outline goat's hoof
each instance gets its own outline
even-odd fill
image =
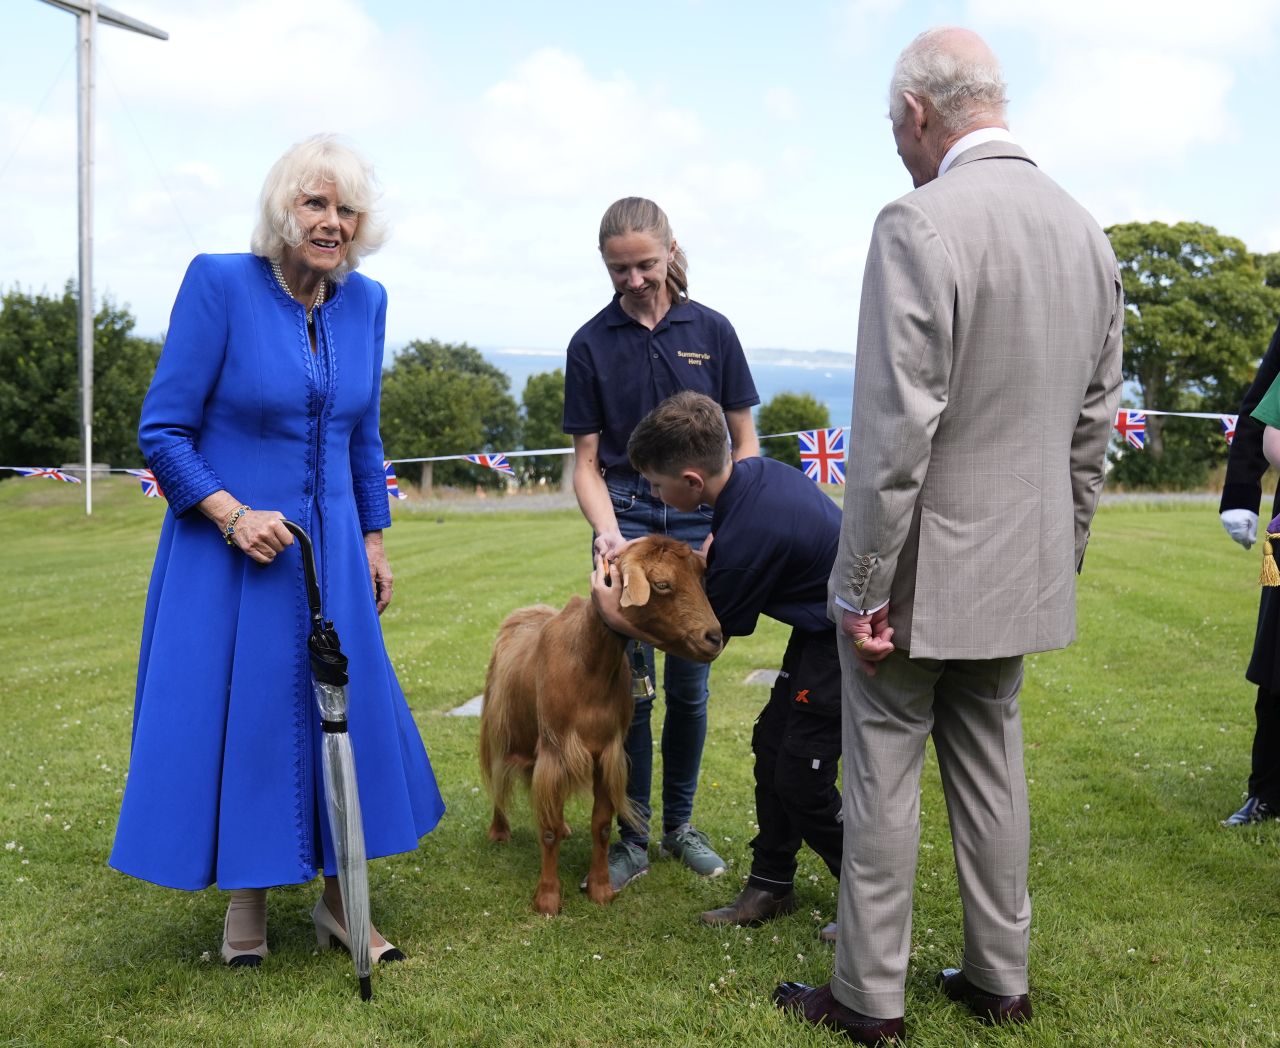
[[[567,822],[563,822],[560,831],[562,838],[568,838],[572,832],[571,828]]]
[[[535,911],[547,917],[559,915],[561,908],[561,898],[559,893],[551,894],[537,893],[533,901]]]
[[[594,883],[589,881],[587,887],[588,898],[593,902],[599,905],[609,905],[618,893],[613,890],[606,876],[602,882]]]
[[[501,827],[491,826],[488,831],[488,837],[491,841],[502,843],[509,842],[511,838],[511,833],[509,827]]]

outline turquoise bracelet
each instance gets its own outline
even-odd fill
[[[245,505],[241,505],[231,514],[223,530],[224,538],[226,542],[229,546],[235,546],[234,539],[235,526],[244,515],[251,507]]]

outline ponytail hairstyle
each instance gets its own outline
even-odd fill
[[[599,248],[602,253],[607,239],[632,233],[641,233],[651,235],[665,246],[672,244],[674,238],[668,218],[659,206],[652,201],[641,197],[627,197],[617,201],[609,207],[602,218],[599,233]],[[673,304],[688,302],[687,258],[683,249],[678,244],[668,259],[666,285]]]

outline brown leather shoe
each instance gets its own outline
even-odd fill
[[[982,1021],[994,1024],[1027,1022],[1032,1017],[1032,1010],[1028,994],[1004,996],[989,993],[971,983],[960,969],[948,968],[940,972],[936,981],[946,996],[953,1001],[966,1004]]]
[[[905,1038],[904,1018],[877,1018],[864,1015],[840,1003],[832,994],[829,983],[817,988],[794,982],[783,982],[773,992],[773,1001],[778,1008],[793,1013],[806,1022],[832,1028],[842,1033],[857,1045],[876,1045]]]
[[[796,908],[796,899],[792,890],[780,897],[776,897],[768,891],[748,885],[730,905],[701,913],[701,923],[714,926],[735,925],[746,927],[754,927],[780,916],[792,913]]]

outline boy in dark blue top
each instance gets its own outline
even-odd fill
[[[838,879],[844,850],[840,798],[835,783],[841,748],[840,668],[833,625],[827,617],[827,582],[838,546],[841,512],[834,502],[796,468],[767,458],[731,460],[723,410],[711,398],[688,391],[671,396],[641,420],[628,442],[629,460],[664,504],[686,512],[701,504],[712,506],[711,538],[703,545],[709,562],[704,585],[725,637],[750,635],[762,613],[793,627],[777,682],[753,732],[758,832],[751,844],[754,855],[747,886],[732,904],[702,914],[703,923],[752,926],[795,909],[793,882],[800,843],[808,843]],[[593,579],[593,596],[606,622],[623,633],[625,624],[617,612],[617,594],[598,573]]]

